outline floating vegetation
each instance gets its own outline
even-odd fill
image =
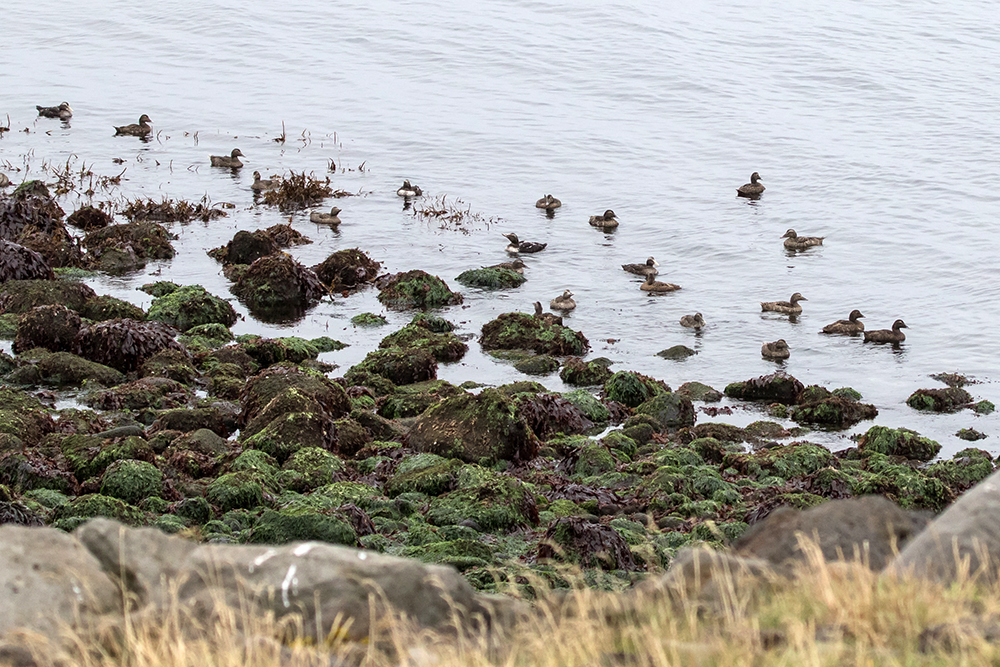
[[[302,172],[297,174],[293,170],[289,176],[281,181],[277,188],[265,191],[262,195],[265,204],[276,206],[283,211],[290,211],[299,210],[319,204],[325,199],[335,195],[328,177],[322,180]]]
[[[206,195],[197,205],[183,200],[176,201],[165,198],[158,202],[151,199],[138,199],[130,201],[126,200],[126,205],[120,210],[121,214],[133,221],[186,222],[197,219],[207,222],[220,217],[225,217],[227,213],[211,204]],[[220,205],[222,207],[226,207],[225,203]]]
[[[468,235],[478,224],[488,230],[492,224],[501,223],[503,219],[495,216],[488,217],[481,213],[472,211],[471,206],[459,198],[449,202],[446,194],[412,207],[412,214],[416,217],[429,221],[435,220],[440,223],[438,228],[451,231],[458,231]]]

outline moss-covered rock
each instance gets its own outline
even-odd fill
[[[693,401],[710,402],[717,402],[722,400],[723,393],[709,386],[699,382],[686,382],[676,389],[676,393],[689,398]]]
[[[887,456],[877,453],[871,453],[865,461],[863,469],[859,472],[853,488],[853,495],[881,494],[906,509],[927,509],[938,511],[942,509],[955,499],[954,495],[940,479],[926,475],[909,465],[894,462]]]
[[[395,419],[418,416],[432,406],[449,397],[464,393],[461,389],[443,380],[432,380],[398,387],[393,394],[384,400],[378,408],[378,414],[388,419]]]
[[[298,492],[306,492],[336,482],[336,476],[344,470],[344,464],[340,459],[331,453],[319,447],[303,447],[294,453],[283,465],[283,472],[279,478],[282,486]]]
[[[943,389],[919,389],[909,396],[906,403],[912,408],[919,410],[939,412],[953,412],[969,406],[973,401],[972,395],[961,387],[948,387]]]
[[[158,497],[162,495],[163,475],[153,464],[144,461],[130,460],[119,460],[111,464],[104,473],[100,493],[104,495],[119,499],[136,506],[145,499],[151,497]]]
[[[86,383],[94,383],[106,387],[116,385],[124,381],[125,377],[119,370],[88,360],[67,352],[57,352],[46,355],[39,359],[36,367],[41,381],[48,385],[61,387],[68,386],[80,386]]]
[[[539,354],[580,356],[586,352],[589,347],[589,342],[583,334],[558,324],[550,324],[530,315],[522,313],[505,313],[483,325],[480,342],[484,350],[532,350]]]
[[[187,405],[193,398],[193,394],[183,385],[170,379],[153,377],[154,378],[144,378],[117,386],[112,389],[96,391],[83,397],[83,402],[90,407],[105,410],[120,410],[125,409],[137,411],[148,409],[164,409],[177,408]]]
[[[169,234],[163,226],[152,222],[137,222],[113,225],[88,233],[84,238],[82,243],[88,250],[91,257],[98,259],[105,253],[116,250],[121,251],[128,251],[136,257],[142,259],[171,259],[175,253]]]
[[[294,368],[276,366],[263,371],[249,381],[240,400],[242,410],[239,420],[240,427],[244,428],[257,417],[274,398],[290,389],[294,389],[302,395],[318,403],[325,415],[332,419],[346,416],[350,411],[350,402],[344,389],[335,383],[323,377]]]
[[[330,255],[321,263],[313,268],[319,279],[333,291],[355,288],[367,283],[374,281],[380,268],[380,263],[373,260],[365,253],[357,248],[340,250]]]
[[[478,395],[465,394],[452,397],[430,408],[419,417],[409,434],[409,445],[417,450],[461,459],[468,462],[489,464],[499,460],[518,461],[529,460],[537,454],[538,442],[528,425],[518,413],[515,403],[495,389],[485,389]]]
[[[399,273],[380,279],[379,284],[380,292],[378,296],[379,301],[388,307],[399,309],[414,308],[418,309],[439,308],[462,303],[462,295],[452,291],[444,281],[421,270],[412,270],[407,272]]]
[[[63,280],[8,280],[0,284],[0,313],[24,313],[36,307],[46,305],[62,305],[75,311],[79,312],[87,301],[96,297],[94,290],[83,283]]]
[[[72,434],[64,437],[58,445],[69,466],[79,480],[84,481],[90,478],[102,475],[109,466],[118,461],[130,460],[137,461],[152,461],[154,457],[152,449],[146,440],[140,437],[134,436],[112,441],[107,440],[97,435]]]
[[[484,267],[484,268],[466,270],[457,277],[456,281],[468,287],[475,287],[487,290],[508,289],[518,287],[527,280],[523,275],[513,270],[505,268]]]
[[[535,355],[515,362],[514,368],[520,372],[531,375],[549,375],[559,370],[560,364],[557,359],[548,355]]]
[[[356,326],[367,327],[378,327],[387,325],[389,323],[384,316],[366,312],[356,315],[351,318],[351,322]]]
[[[722,466],[731,467],[744,474],[762,478],[773,476],[779,477],[784,480],[812,474],[831,466],[834,460],[830,451],[821,446],[806,442],[798,442],[787,445],[763,449],[749,454],[727,452],[724,456]]]
[[[464,465],[459,459],[448,459],[431,453],[422,453],[404,460],[397,469],[396,473],[386,484],[386,494],[390,497],[395,497],[405,493],[421,493],[434,497],[450,492],[458,487],[458,474]]]
[[[927,475],[938,479],[947,486],[956,497],[977,484],[994,472],[993,458],[983,450],[972,448],[968,448],[958,452],[951,460],[932,463],[926,470]]]
[[[384,338],[379,344],[379,348],[384,349],[398,348],[405,350],[423,349],[431,353],[438,362],[453,362],[463,358],[469,347],[452,333],[435,333],[427,328],[416,324],[410,324]]]
[[[224,410],[217,406],[207,406],[209,407],[169,409],[160,412],[149,428],[152,433],[164,430],[178,431],[182,433],[188,433],[201,429],[208,429],[221,436],[225,437],[237,429],[237,420],[228,407]]]
[[[292,389],[272,400],[260,418],[254,419],[240,435],[244,448],[264,451],[282,462],[304,447],[315,447],[329,450],[335,447],[337,440],[337,435],[333,421],[319,409],[318,404],[308,398],[305,405],[306,411],[287,411],[286,402],[292,410],[303,408],[289,405],[296,399],[297,391]]]
[[[284,544],[289,542],[310,540],[352,546],[357,546],[357,535],[349,522],[339,517],[317,512],[294,512],[265,510],[250,533],[249,541],[256,543],[273,544]]]
[[[611,362],[605,358],[600,358],[585,362],[578,357],[573,356],[566,359],[560,372],[560,378],[567,384],[574,386],[590,386],[603,385],[614,375],[609,369]]]
[[[232,287],[231,291],[257,316],[269,320],[297,317],[327,293],[319,279],[313,271],[303,266],[284,253],[259,258],[253,262]]]
[[[260,505],[264,499],[264,486],[258,474],[252,471],[240,471],[225,474],[212,481],[206,489],[206,495],[209,501],[223,511],[242,508],[251,509]]]
[[[936,457],[941,448],[940,444],[913,431],[905,428],[895,429],[883,426],[873,426],[859,439],[858,450],[864,455],[875,453],[897,456],[902,456],[908,459],[920,461],[928,461]]]
[[[964,428],[955,433],[956,437],[968,441],[977,441],[988,437],[987,435],[973,428],[969,429]]]
[[[611,527],[592,522],[580,517],[565,517],[556,520],[547,530],[538,549],[538,558],[542,560],[559,560],[571,562],[587,568],[601,568],[607,570],[621,570],[632,571],[640,569],[633,556],[628,544],[622,536]]]
[[[153,283],[147,283],[138,288],[139,290],[156,298],[166,295],[180,288],[180,286],[170,281],[158,281]]]
[[[618,402],[633,408],[637,407],[651,398],[661,393],[670,393],[669,387],[662,382],[641,374],[629,371],[621,371],[616,373],[605,383],[604,392],[608,399]]]
[[[595,424],[602,424],[607,423],[610,419],[610,411],[604,404],[589,392],[583,389],[580,389],[562,394],[562,398],[568,401],[580,410],[584,415],[588,419]]]
[[[249,265],[259,258],[278,253],[280,249],[274,239],[264,230],[249,231],[240,229],[225,246],[208,251],[209,256],[227,265]]]
[[[220,324],[228,328],[236,322],[236,312],[228,302],[211,294],[200,285],[191,285],[182,287],[154,300],[147,315],[148,320],[161,322],[173,326],[183,333],[194,327],[209,324]]]
[[[873,419],[878,415],[878,411],[874,406],[827,392],[825,396],[807,400],[800,396],[800,403],[791,411],[791,417],[795,422],[819,424],[836,428],[847,428],[861,421]],[[806,394],[807,390],[801,393]]]
[[[676,428],[693,425],[695,420],[694,408],[690,399],[673,392],[661,392],[648,399],[635,408],[637,413],[648,415],[656,420],[661,429]]]
[[[592,442],[583,446],[576,454],[576,463],[573,469],[573,473],[578,476],[584,478],[590,477],[614,470],[616,466],[614,458],[605,446],[599,443]]]
[[[493,553],[489,546],[477,540],[467,539],[448,540],[404,548],[400,555],[409,558],[413,558],[426,562],[452,566],[463,572],[473,568],[489,566],[493,561]]]
[[[118,499],[98,494],[86,494],[73,499],[53,512],[53,526],[67,530],[72,530],[85,521],[97,517],[106,517],[126,524],[135,526],[144,523],[145,518],[141,510]]]
[[[188,354],[183,351],[174,349],[167,349],[159,352],[144,361],[139,372],[140,376],[146,378],[156,377],[169,379],[182,384],[189,385],[197,378],[198,372],[194,367]]]
[[[660,351],[655,356],[670,360],[679,361],[684,360],[691,356],[698,354],[698,352],[684,345],[678,344]]]
[[[432,332],[440,334],[448,333],[454,331],[456,327],[452,322],[436,314],[424,312],[420,312],[415,314],[411,320],[410,324],[420,326]]]
[[[422,348],[414,348],[406,349],[394,347],[375,350],[368,354],[363,361],[352,368],[350,372],[361,373],[368,373],[384,377],[395,385],[403,385],[435,379],[437,371],[437,361],[431,352]],[[347,374],[348,379],[351,380],[351,376]]]
[[[535,526],[539,518],[533,494],[525,484],[515,477],[494,472],[478,466],[465,466],[459,472],[457,489],[432,500],[426,516],[429,523],[438,526],[458,525],[464,521],[472,521],[482,532],[506,531],[518,527]]]
[[[12,351],[18,353],[35,348],[44,348],[54,352],[71,351],[76,337],[82,326],[81,318],[76,312],[61,305],[37,306],[19,317]]]
[[[123,318],[142,320],[146,318],[146,313],[139,307],[126,301],[110,296],[102,295],[86,302],[80,312],[81,317],[94,321],[104,321]]]
[[[732,383],[725,388],[725,393],[728,397],[744,400],[760,400],[778,402],[785,404],[794,404],[799,394],[804,388],[801,382],[781,371],[772,374],[761,376],[742,382]]]

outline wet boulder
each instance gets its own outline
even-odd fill
[[[340,250],[330,255],[321,263],[312,268],[321,281],[332,291],[338,291],[355,288],[375,280],[380,268],[380,263],[373,260],[365,253],[357,248]]]
[[[318,403],[294,389],[289,389],[273,398],[261,411],[240,433],[240,439],[245,449],[259,450],[275,458],[280,465],[302,448],[313,447],[331,451],[336,447],[338,434],[334,421],[322,409]]]
[[[89,360],[104,364],[126,373],[137,370],[147,359],[164,349],[183,349],[174,338],[177,332],[173,327],[159,322],[142,322],[126,318],[97,323],[82,328],[76,340],[75,349],[76,353]]]
[[[557,434],[564,434],[568,435],[585,433],[594,427],[594,422],[589,419],[582,410],[569,400],[555,394],[541,393],[533,396],[529,395],[519,396],[516,401],[518,414],[528,425],[537,437],[544,440]]]
[[[722,400],[723,393],[709,386],[699,382],[686,382],[679,387],[676,391],[680,394],[689,398],[693,401],[710,402],[717,402]]]
[[[35,367],[43,384],[61,387],[68,386],[80,386],[86,383],[95,383],[102,386],[109,387],[122,383],[125,378],[122,372],[114,368],[88,360],[68,352],[55,352],[41,357]]]
[[[955,412],[973,403],[973,397],[964,389],[960,387],[949,387],[941,389],[919,389],[909,396],[906,402],[912,408],[917,410],[939,412]]]
[[[198,372],[194,367],[188,354],[184,351],[170,348],[162,350],[144,361],[139,373],[142,378],[166,378],[185,385],[189,385],[198,377]]]
[[[611,364],[610,360],[601,358],[586,362],[578,357],[572,356],[566,359],[560,373],[560,378],[567,384],[575,386],[589,386],[604,385],[614,373],[608,368]]]
[[[604,394],[609,399],[633,408],[637,407],[658,394],[670,392],[670,388],[663,382],[641,374],[630,371],[621,371],[614,374],[604,385]]]
[[[62,305],[79,313],[86,303],[97,296],[94,290],[83,283],[64,280],[19,280],[0,283],[0,313],[24,313],[35,307],[45,305]]]
[[[289,510],[276,511],[268,509],[264,511],[252,530],[248,541],[252,543],[273,544],[277,545],[297,541],[310,541],[351,546],[357,546],[357,536],[350,522],[336,512],[289,511]]]
[[[813,423],[838,428],[847,428],[861,421],[873,419],[879,414],[874,405],[862,403],[857,400],[833,393],[821,387],[812,386],[803,390],[797,399],[799,404],[792,410],[791,417],[794,421],[801,423]]]
[[[318,447],[303,447],[297,451],[285,461],[280,478],[281,485],[298,492],[304,493],[338,481],[338,476],[344,469],[344,464],[338,457],[326,450]]]
[[[175,253],[169,233],[163,226],[152,222],[135,222],[123,224],[111,225],[87,234],[84,238],[83,243],[91,257],[98,260],[105,252],[116,251],[130,254],[141,260],[154,259],[169,259],[174,257]]]
[[[13,345],[13,352],[20,353],[33,348],[44,348],[53,352],[69,351],[73,349],[75,339],[82,326],[81,318],[76,312],[61,305],[38,306],[23,314],[18,321],[17,332]]]
[[[22,183],[11,196],[0,198],[0,239],[18,243],[25,234],[37,231],[46,234],[52,234],[64,229],[62,220],[65,214],[42,181],[33,180]]]
[[[528,425],[518,413],[515,403],[495,389],[485,389],[479,395],[463,394],[449,398],[430,408],[419,417],[409,434],[409,446],[417,450],[474,463],[491,464],[499,460],[516,461],[529,460],[537,455],[538,442]]]
[[[46,260],[37,252],[15,243],[0,238],[0,282],[5,282],[9,280],[52,280],[56,277]]]
[[[615,530],[609,526],[593,522],[581,517],[570,516],[557,519],[547,529],[537,552],[538,558],[542,560],[552,560],[567,561],[586,568],[601,568],[607,570],[618,570],[635,571],[640,569],[635,560],[625,539]]]
[[[462,303],[462,295],[451,291],[447,284],[440,278],[429,274],[421,270],[413,270],[383,277],[379,281],[378,286],[380,290],[378,297],[379,301],[389,307],[399,309],[413,308],[418,309],[439,308]]]
[[[437,362],[433,354],[426,349],[420,348],[403,349],[396,347],[382,349],[377,349],[367,355],[360,363],[353,367],[349,373],[367,373],[383,377],[396,385],[404,385],[436,379],[437,370]]]
[[[432,500],[425,516],[429,523],[436,526],[457,526],[469,521],[475,524],[481,532],[509,531],[519,527],[524,528],[538,524],[538,512],[534,497],[529,487],[516,477],[495,472],[477,465],[466,465],[458,471],[455,489]]]
[[[483,326],[480,342],[484,350],[532,350],[540,354],[546,354],[559,356],[584,354],[589,347],[589,342],[583,334],[561,325],[548,323],[538,318],[522,313],[504,313]]]
[[[118,499],[133,505],[137,505],[147,498],[162,496],[163,475],[153,464],[144,461],[130,460],[120,460],[110,465],[104,472],[100,492],[104,495]]]
[[[243,264],[248,265],[260,258],[278,253],[280,249],[268,233],[263,230],[250,231],[240,230],[234,236],[225,246],[211,250],[207,253],[215,259],[227,265]]]
[[[269,317],[269,313],[277,317],[298,315],[326,294],[326,290],[314,272],[300,264],[288,255],[282,253],[259,258],[252,263],[233,286],[231,290],[250,310]]]
[[[155,299],[149,309],[147,319],[151,321],[158,321],[175,327],[182,333],[196,326],[217,323],[229,328],[237,321],[236,312],[228,302],[211,294],[198,284],[181,287],[167,295]]]
[[[67,224],[87,232],[105,228],[113,223],[112,217],[102,210],[91,206],[83,206],[70,215],[66,220]]]
[[[417,349],[425,350],[431,353],[438,362],[453,362],[463,358],[469,347],[452,333],[436,333],[425,327],[418,324],[409,324],[398,331],[383,338],[379,345],[381,349],[392,348],[396,347],[407,351]]]
[[[982,450],[974,448],[968,448],[958,452],[949,460],[938,461],[928,466],[926,470],[927,474],[941,481],[957,496],[969,489],[990,475],[994,470],[993,459],[990,454]]]
[[[121,318],[128,318],[142,321],[146,317],[146,313],[138,306],[114,297],[101,295],[87,301],[79,311],[81,317],[95,321],[104,321]]]
[[[904,457],[911,460],[924,461],[929,461],[936,457],[941,448],[940,444],[913,431],[905,428],[895,429],[883,426],[873,426],[866,431],[859,440],[858,449],[862,455],[873,453]]]
[[[695,421],[695,412],[690,399],[675,392],[659,392],[636,407],[636,413],[648,415],[654,419],[661,429],[679,428],[693,425]]]
[[[456,281],[467,287],[475,287],[486,290],[508,289],[518,287],[526,282],[526,278],[521,274],[513,270],[505,268],[494,268],[487,267],[468,270],[456,277]]]
[[[559,360],[549,355],[533,355],[519,360],[514,363],[514,368],[520,372],[530,375],[535,375],[539,376],[550,375],[559,370],[560,366]]]
[[[378,415],[390,419],[395,419],[418,416],[432,406],[449,397],[464,393],[463,390],[443,380],[431,380],[397,387],[394,393],[385,399],[378,407]]]
[[[83,397],[83,402],[90,407],[103,410],[120,410],[124,409],[136,411],[178,408],[188,405],[193,400],[193,394],[183,385],[167,378],[159,377],[149,377],[119,385],[111,389],[94,392]]]
[[[786,404],[794,404],[798,396],[804,389],[804,385],[793,377],[781,371],[771,374],[757,377],[746,381],[729,384],[725,389],[725,394],[732,398],[743,400],[754,400],[771,401]]]
[[[237,422],[233,408],[238,406],[225,407],[215,406],[207,407],[167,409],[159,413],[148,429],[152,434],[161,431],[178,431],[182,433],[188,433],[202,429],[208,429],[223,437],[227,436],[236,430]]]
[[[239,419],[240,428],[246,428],[249,423],[256,418],[271,400],[290,389],[294,389],[300,394],[316,402],[324,413],[334,420],[347,415],[350,411],[350,402],[344,389],[326,378],[304,372],[298,368],[274,367],[263,371],[249,381],[240,399],[242,410]]]

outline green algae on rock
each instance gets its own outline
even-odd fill
[[[251,530],[248,541],[252,543],[275,544],[283,544],[295,541],[315,541],[352,546],[357,546],[357,536],[349,522],[339,517],[317,512],[302,511],[298,512],[278,511],[266,509]]]
[[[772,374],[761,376],[742,382],[732,383],[725,388],[725,394],[730,397],[742,400],[763,400],[783,403],[787,405],[795,403],[800,392],[804,389],[804,385],[793,377],[782,372],[782,370]]]
[[[621,535],[609,526],[593,523],[583,518],[570,516],[558,519],[549,526],[538,548],[537,555],[540,560],[563,560],[583,567],[616,570],[634,571],[640,569],[636,562],[628,545]]]
[[[356,326],[369,327],[378,327],[387,325],[389,323],[384,316],[366,312],[356,315],[351,318],[351,322]]]
[[[139,307],[126,301],[109,296],[98,296],[87,301],[79,312],[82,317],[93,321],[104,321],[122,318],[128,318],[142,321],[146,317],[146,312]]]
[[[39,382],[45,384],[55,386],[81,386],[87,383],[94,383],[102,386],[109,387],[119,384],[125,380],[125,376],[120,370],[89,360],[68,352],[56,352],[42,356],[34,367],[37,371]]]
[[[105,471],[102,480],[100,494],[119,499],[133,505],[137,505],[146,498],[162,495],[163,479],[163,473],[152,464],[145,461],[127,459],[113,462]]]
[[[224,474],[211,482],[206,491],[206,496],[209,501],[223,511],[235,509],[251,509],[261,504],[264,499],[264,487],[259,474],[253,471],[239,471]]]
[[[464,393],[462,390],[443,380],[431,380],[399,386],[388,398],[382,402],[378,409],[378,415],[390,419],[397,419],[418,416],[432,406],[449,397]]]
[[[972,397],[967,391],[960,387],[950,387],[942,389],[917,389],[907,400],[907,405],[917,410],[940,412],[954,412],[970,405],[973,401]]]
[[[77,313],[61,305],[38,306],[20,316],[13,345],[14,354],[34,348],[44,348],[54,352],[67,352],[73,349],[74,341],[82,326],[81,318]]]
[[[85,303],[97,296],[93,289],[83,283],[64,280],[8,280],[0,284],[0,313],[24,313],[37,306],[50,305],[61,305],[78,312],[84,307]]]
[[[173,326],[183,333],[195,327],[208,324],[219,324],[230,328],[237,320],[236,313],[231,304],[211,294],[200,285],[187,285],[172,291],[168,294],[154,299],[146,316],[148,320],[161,322]]]
[[[791,418],[795,421],[801,423],[814,423],[839,428],[847,428],[861,421],[873,419],[878,415],[878,410],[872,405],[863,403],[828,391],[822,387],[810,386],[803,390],[798,397],[799,404],[791,411]]]
[[[322,283],[333,291],[338,291],[355,288],[374,281],[378,275],[381,264],[371,259],[367,254],[358,248],[340,250],[331,254],[321,263],[312,267]]]
[[[395,274],[380,279],[378,300],[388,307],[399,309],[413,308],[418,309],[439,308],[462,303],[463,299],[461,294],[451,291],[447,284],[441,279],[421,270],[413,270]]]
[[[531,375],[550,375],[556,372],[560,367],[559,360],[549,355],[541,354],[528,357],[515,362],[514,368],[520,372]]]
[[[691,399],[673,392],[665,392],[661,391],[635,407],[637,413],[648,415],[656,420],[661,429],[676,428],[693,425],[695,421],[695,414]]]
[[[571,356],[566,359],[560,372],[560,378],[567,384],[575,386],[591,386],[604,385],[613,374],[609,369],[611,361],[605,358],[600,358],[585,362],[577,356]]]
[[[670,392],[670,388],[663,382],[641,374],[630,371],[621,371],[614,374],[604,385],[604,393],[608,399],[619,402],[631,408],[635,408],[657,394]]]
[[[538,524],[538,512],[534,497],[529,488],[518,478],[489,470],[476,465],[467,465],[459,470],[456,489],[432,500],[426,515],[428,523],[437,526],[459,525],[464,521],[473,522],[480,530],[485,532],[508,531],[518,527],[528,527]]]
[[[89,233],[84,237],[82,244],[93,256],[97,257],[110,250],[129,250],[139,259],[171,259],[175,254],[170,235],[164,227],[152,222],[135,222],[132,223],[112,225]]]
[[[146,520],[144,513],[136,507],[118,499],[95,493],[78,496],[55,510],[53,514],[53,525],[64,530],[71,531],[87,520],[96,517],[106,517],[131,526],[142,525]]]
[[[484,350],[532,350],[537,353],[561,356],[568,355],[580,356],[586,352],[589,347],[589,342],[583,334],[561,325],[549,324],[524,313],[503,313],[493,320],[483,325],[480,342]]]
[[[466,271],[457,276],[456,281],[468,287],[476,287],[487,290],[491,290],[515,288],[526,282],[526,278],[521,274],[513,270],[505,268],[479,268]]]
[[[896,456],[901,456],[911,460],[924,461],[931,461],[940,451],[941,445],[931,439],[921,436],[916,432],[905,428],[895,429],[883,426],[872,426],[859,440],[858,449],[862,454],[875,453]]]
[[[463,357],[469,347],[452,333],[436,333],[425,327],[415,324],[410,324],[383,338],[379,345],[380,349],[393,348],[399,348],[407,351],[417,349],[422,349],[431,353],[437,361],[444,363],[457,361]]]
[[[231,292],[257,316],[266,319],[289,317],[299,315],[328,292],[313,271],[300,264],[284,252],[259,258],[252,263],[231,288]]]
[[[351,369],[346,376],[350,381],[352,373],[369,373],[384,377],[395,385],[404,385],[436,379],[437,373],[437,361],[431,352],[422,348],[415,348],[405,349],[397,347],[373,350],[358,364]]]
[[[669,360],[680,361],[686,359],[691,356],[698,354],[698,352],[683,345],[675,345],[671,347],[660,351],[654,355]]]

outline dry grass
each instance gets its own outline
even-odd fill
[[[303,631],[290,619],[252,618],[235,609],[193,632],[180,611],[173,609],[167,620],[133,617],[125,626],[91,639],[71,634],[68,663],[85,667],[230,667],[327,664],[334,655],[348,664],[371,666],[447,667],[540,665],[546,667],[655,666],[865,666],[996,665],[1000,660],[1000,650],[983,636],[982,619],[1000,618],[1000,586],[977,585],[969,578],[946,587],[924,581],[882,577],[860,564],[824,563],[818,549],[812,549],[810,561],[793,579],[767,583],[726,576],[709,601],[688,599],[682,591],[646,588],[627,594],[605,594],[582,586],[569,592],[542,594],[527,620],[505,630],[437,634],[416,630],[401,619],[370,629],[371,640],[359,643],[343,640],[347,633],[335,630],[323,645],[295,640]],[[52,656],[41,650],[38,655],[49,662]]]

